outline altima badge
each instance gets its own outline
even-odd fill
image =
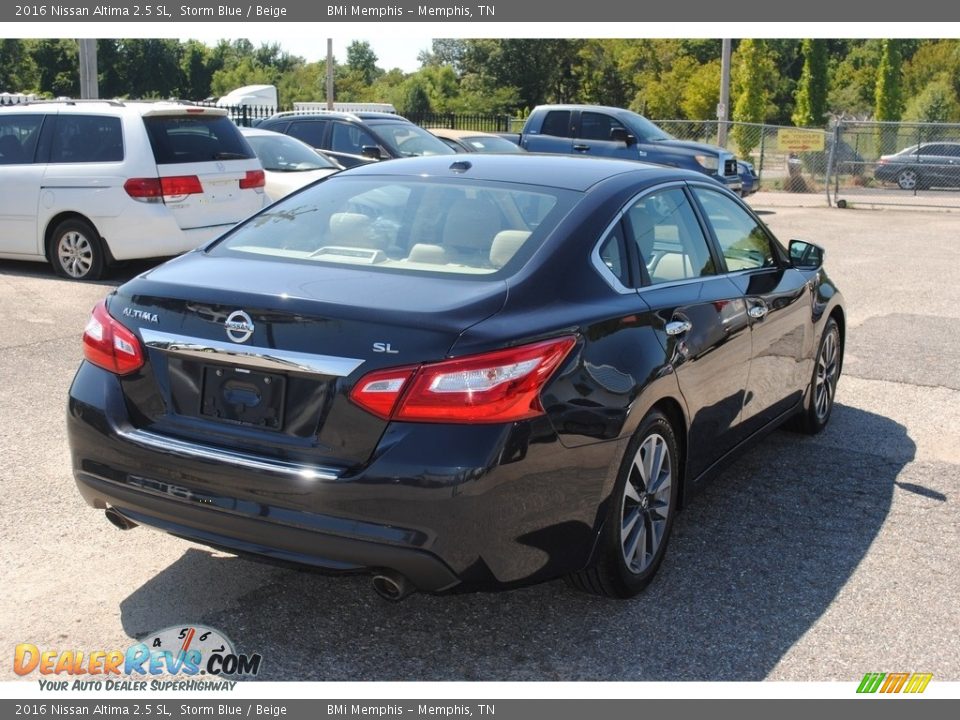
[[[249,315],[243,311],[237,310],[230,314],[225,322],[225,327],[228,338],[237,343],[242,343],[248,340],[253,334],[255,327]]]

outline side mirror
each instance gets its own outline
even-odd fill
[[[631,146],[637,142],[636,137],[631,134],[624,128],[613,128],[610,132],[610,141],[625,143],[626,146]]]
[[[372,146],[366,145],[362,147],[362,157],[369,158],[375,160],[379,160],[383,159],[379,146]]]
[[[796,268],[814,270],[819,268],[823,265],[824,251],[821,247],[815,244],[799,240],[791,240],[789,244],[789,254],[792,265]]]

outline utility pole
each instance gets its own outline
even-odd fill
[[[721,75],[720,98],[717,108],[718,130],[717,144],[725,149],[727,141],[730,97],[731,55],[731,39],[722,39]]]
[[[334,76],[333,53],[332,38],[327,38],[327,45],[326,68],[326,102],[328,110],[333,110],[334,104]]]
[[[78,39],[79,61],[80,95],[82,99],[95,99],[99,98],[98,87],[98,75],[96,45],[96,39]]]

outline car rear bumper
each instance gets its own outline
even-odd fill
[[[580,569],[588,564],[599,529],[600,506],[613,487],[615,443],[571,450],[562,447],[546,418],[505,426],[391,424],[366,467],[291,471],[291,463],[255,467],[230,453],[218,460],[199,445],[201,452],[184,452],[190,440],[180,438],[181,447],[144,444],[131,424],[116,376],[84,362],[71,389],[67,420],[75,481],[87,504],[100,509],[111,507],[131,521],[211,546],[340,571],[393,571],[403,574],[420,590],[438,592],[461,586],[476,589],[508,587],[549,579]]]

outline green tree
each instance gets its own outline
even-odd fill
[[[875,119],[879,121],[895,121],[900,120],[903,108],[902,85],[902,58],[900,40],[896,39],[889,39],[882,42],[882,50],[877,75],[875,98]]]
[[[43,39],[32,41],[31,55],[37,67],[38,73],[37,82],[39,91],[48,95],[79,97],[78,48],[76,40],[58,39]]]
[[[346,67],[348,72],[355,74],[359,81],[369,86],[384,72],[377,65],[378,59],[369,42],[365,41],[352,41],[346,51],[347,58]]]
[[[37,68],[33,58],[29,52],[25,41],[17,39],[2,39],[0,43],[0,92],[14,92],[31,91],[37,89]]]
[[[792,118],[794,124],[803,127],[822,126],[826,115],[828,82],[827,51],[826,40],[807,39],[802,41],[801,50],[804,60],[803,67],[795,102],[795,108]]]
[[[718,59],[699,66],[691,75],[684,86],[681,101],[681,110],[685,118],[693,120],[707,120],[716,118],[716,108],[719,102],[719,95],[721,76],[721,61]]]
[[[733,74],[734,95],[735,99],[732,116],[733,120],[739,123],[763,123],[767,117],[770,92],[769,83],[774,74],[773,62],[763,40],[745,39],[740,44],[736,52]],[[732,135],[738,147],[738,153],[745,158],[759,142],[760,134],[757,128],[738,124],[733,129]]]
[[[417,79],[413,79],[408,84],[401,104],[397,109],[402,114],[415,117],[430,113],[432,109],[431,107],[428,93],[422,82]]]
[[[942,77],[933,80],[917,95],[909,100],[904,112],[903,119],[908,121],[930,123],[950,123],[960,121],[960,104],[957,100],[952,86],[947,78]]]
[[[877,73],[874,116],[877,121],[900,121],[903,109],[902,82],[902,57],[899,39],[891,39],[882,41],[882,51]],[[896,149],[897,126],[889,125],[881,128],[879,135],[879,148],[882,153],[891,152]]]

